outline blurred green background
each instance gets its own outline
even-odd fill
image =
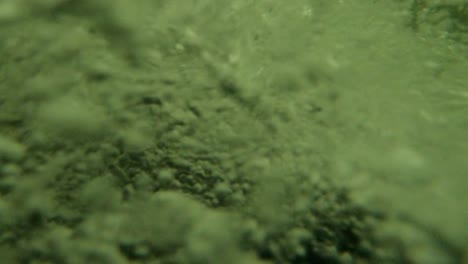
[[[287,1],[137,0],[0,0],[0,254],[2,263],[400,263],[448,264],[468,263],[468,178],[468,141],[468,2],[464,0],[293,0]]]

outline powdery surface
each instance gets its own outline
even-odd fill
[[[391,1],[291,0],[287,4],[271,1],[154,1],[2,0],[0,6],[0,252],[5,263],[431,263],[466,263],[468,238],[466,180],[468,146],[465,139],[468,126],[467,1]]]

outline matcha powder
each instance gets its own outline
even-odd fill
[[[0,258],[2,263],[205,264],[353,264],[468,264],[467,155],[468,103],[468,1],[402,0],[373,1],[311,0],[272,1],[150,0],[0,0]]]

